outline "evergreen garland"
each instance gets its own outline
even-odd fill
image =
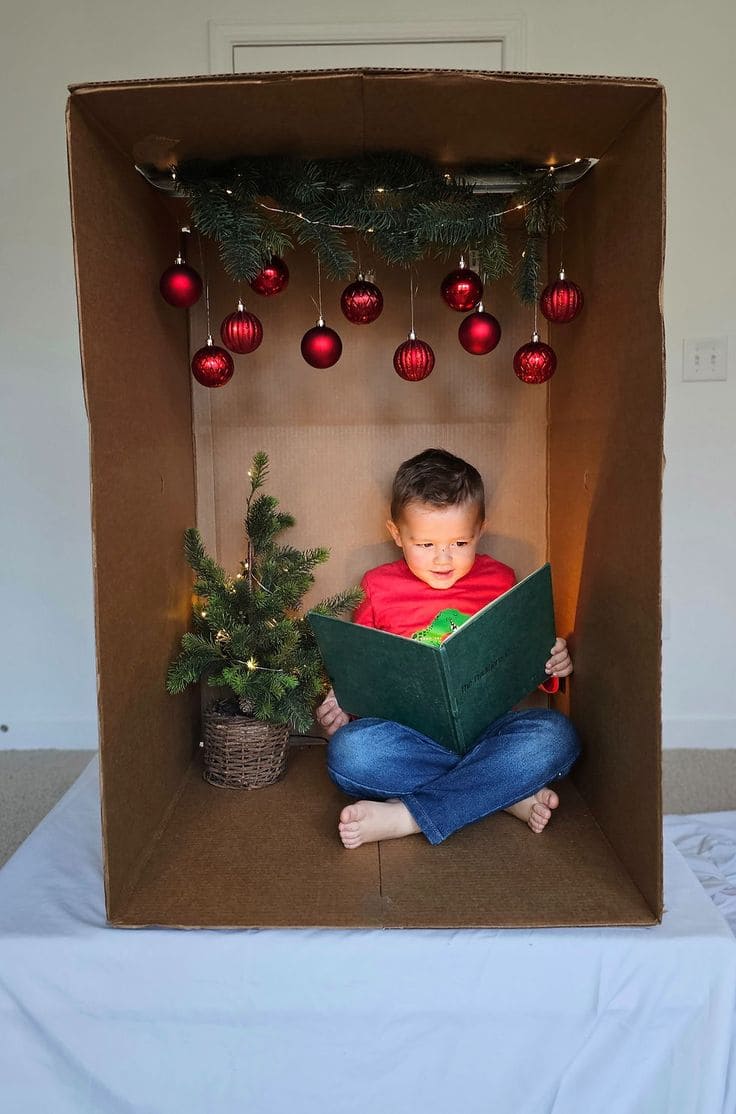
[[[523,212],[528,241],[514,281],[517,293],[524,302],[533,303],[538,295],[540,250],[544,236],[564,225],[557,203],[558,178],[551,168],[531,172],[516,168],[517,188],[506,194],[475,193],[471,182],[421,157],[405,152],[367,154],[361,158],[320,160],[270,156],[236,158],[225,161],[188,160],[176,167],[177,190],[188,198],[194,227],[219,243],[224,268],[237,282],[253,279],[273,255],[285,255],[298,244],[311,246],[332,279],[352,278],[358,269],[353,246],[357,235],[387,264],[406,267],[428,256],[447,259],[465,250],[478,251],[483,278],[494,282],[512,269],[502,214],[516,209]]]
[[[185,557],[195,573],[193,617],[194,631],[183,634],[180,654],[168,669],[167,690],[174,695],[203,678],[209,685],[228,688],[237,699],[241,711],[260,720],[285,724],[297,731],[308,731],[312,725],[314,708],[327,687],[319,651],[307,619],[298,611],[304,595],[315,580],[311,570],[328,559],[329,552],[325,547],[301,551],[290,546],[277,544],[277,536],[295,524],[292,516],[280,510],[274,497],[256,493],[264,486],[268,473],[268,456],[261,451],[254,456],[249,473],[250,487],[244,522],[247,539],[247,555],[241,563],[241,572],[232,578],[207,554],[200,535],[194,527],[185,532]],[[353,609],[361,599],[360,589],[350,589],[322,601],[313,610],[332,616]]]

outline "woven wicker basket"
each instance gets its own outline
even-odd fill
[[[204,779],[214,785],[230,788],[259,789],[273,783],[282,777],[286,769],[289,729],[287,725],[273,724],[243,716],[223,714],[207,709],[203,714]]]

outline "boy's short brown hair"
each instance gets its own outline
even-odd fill
[[[403,462],[399,467],[393,481],[391,504],[391,520],[397,522],[404,508],[413,503],[424,503],[440,508],[461,505],[469,501],[476,505],[480,522],[485,518],[485,496],[482,478],[474,467],[460,458],[442,449],[430,448]]]

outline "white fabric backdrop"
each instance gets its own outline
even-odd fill
[[[96,760],[0,873],[0,1075],[3,1109],[13,1114],[158,1114],[335,1114],[378,1106],[388,1114],[512,1114],[723,1114],[736,985],[736,945],[728,927],[674,847],[666,851],[666,918],[661,926],[634,929],[406,931],[281,930],[231,931],[119,930],[104,925]]]

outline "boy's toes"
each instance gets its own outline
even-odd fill
[[[351,804],[344,807],[340,814],[340,823],[343,824],[358,823],[363,817],[364,810],[358,804]]]
[[[536,794],[537,801],[548,809],[553,809],[558,807],[559,803],[559,797],[552,789],[545,787]],[[548,817],[552,814],[548,812]]]

